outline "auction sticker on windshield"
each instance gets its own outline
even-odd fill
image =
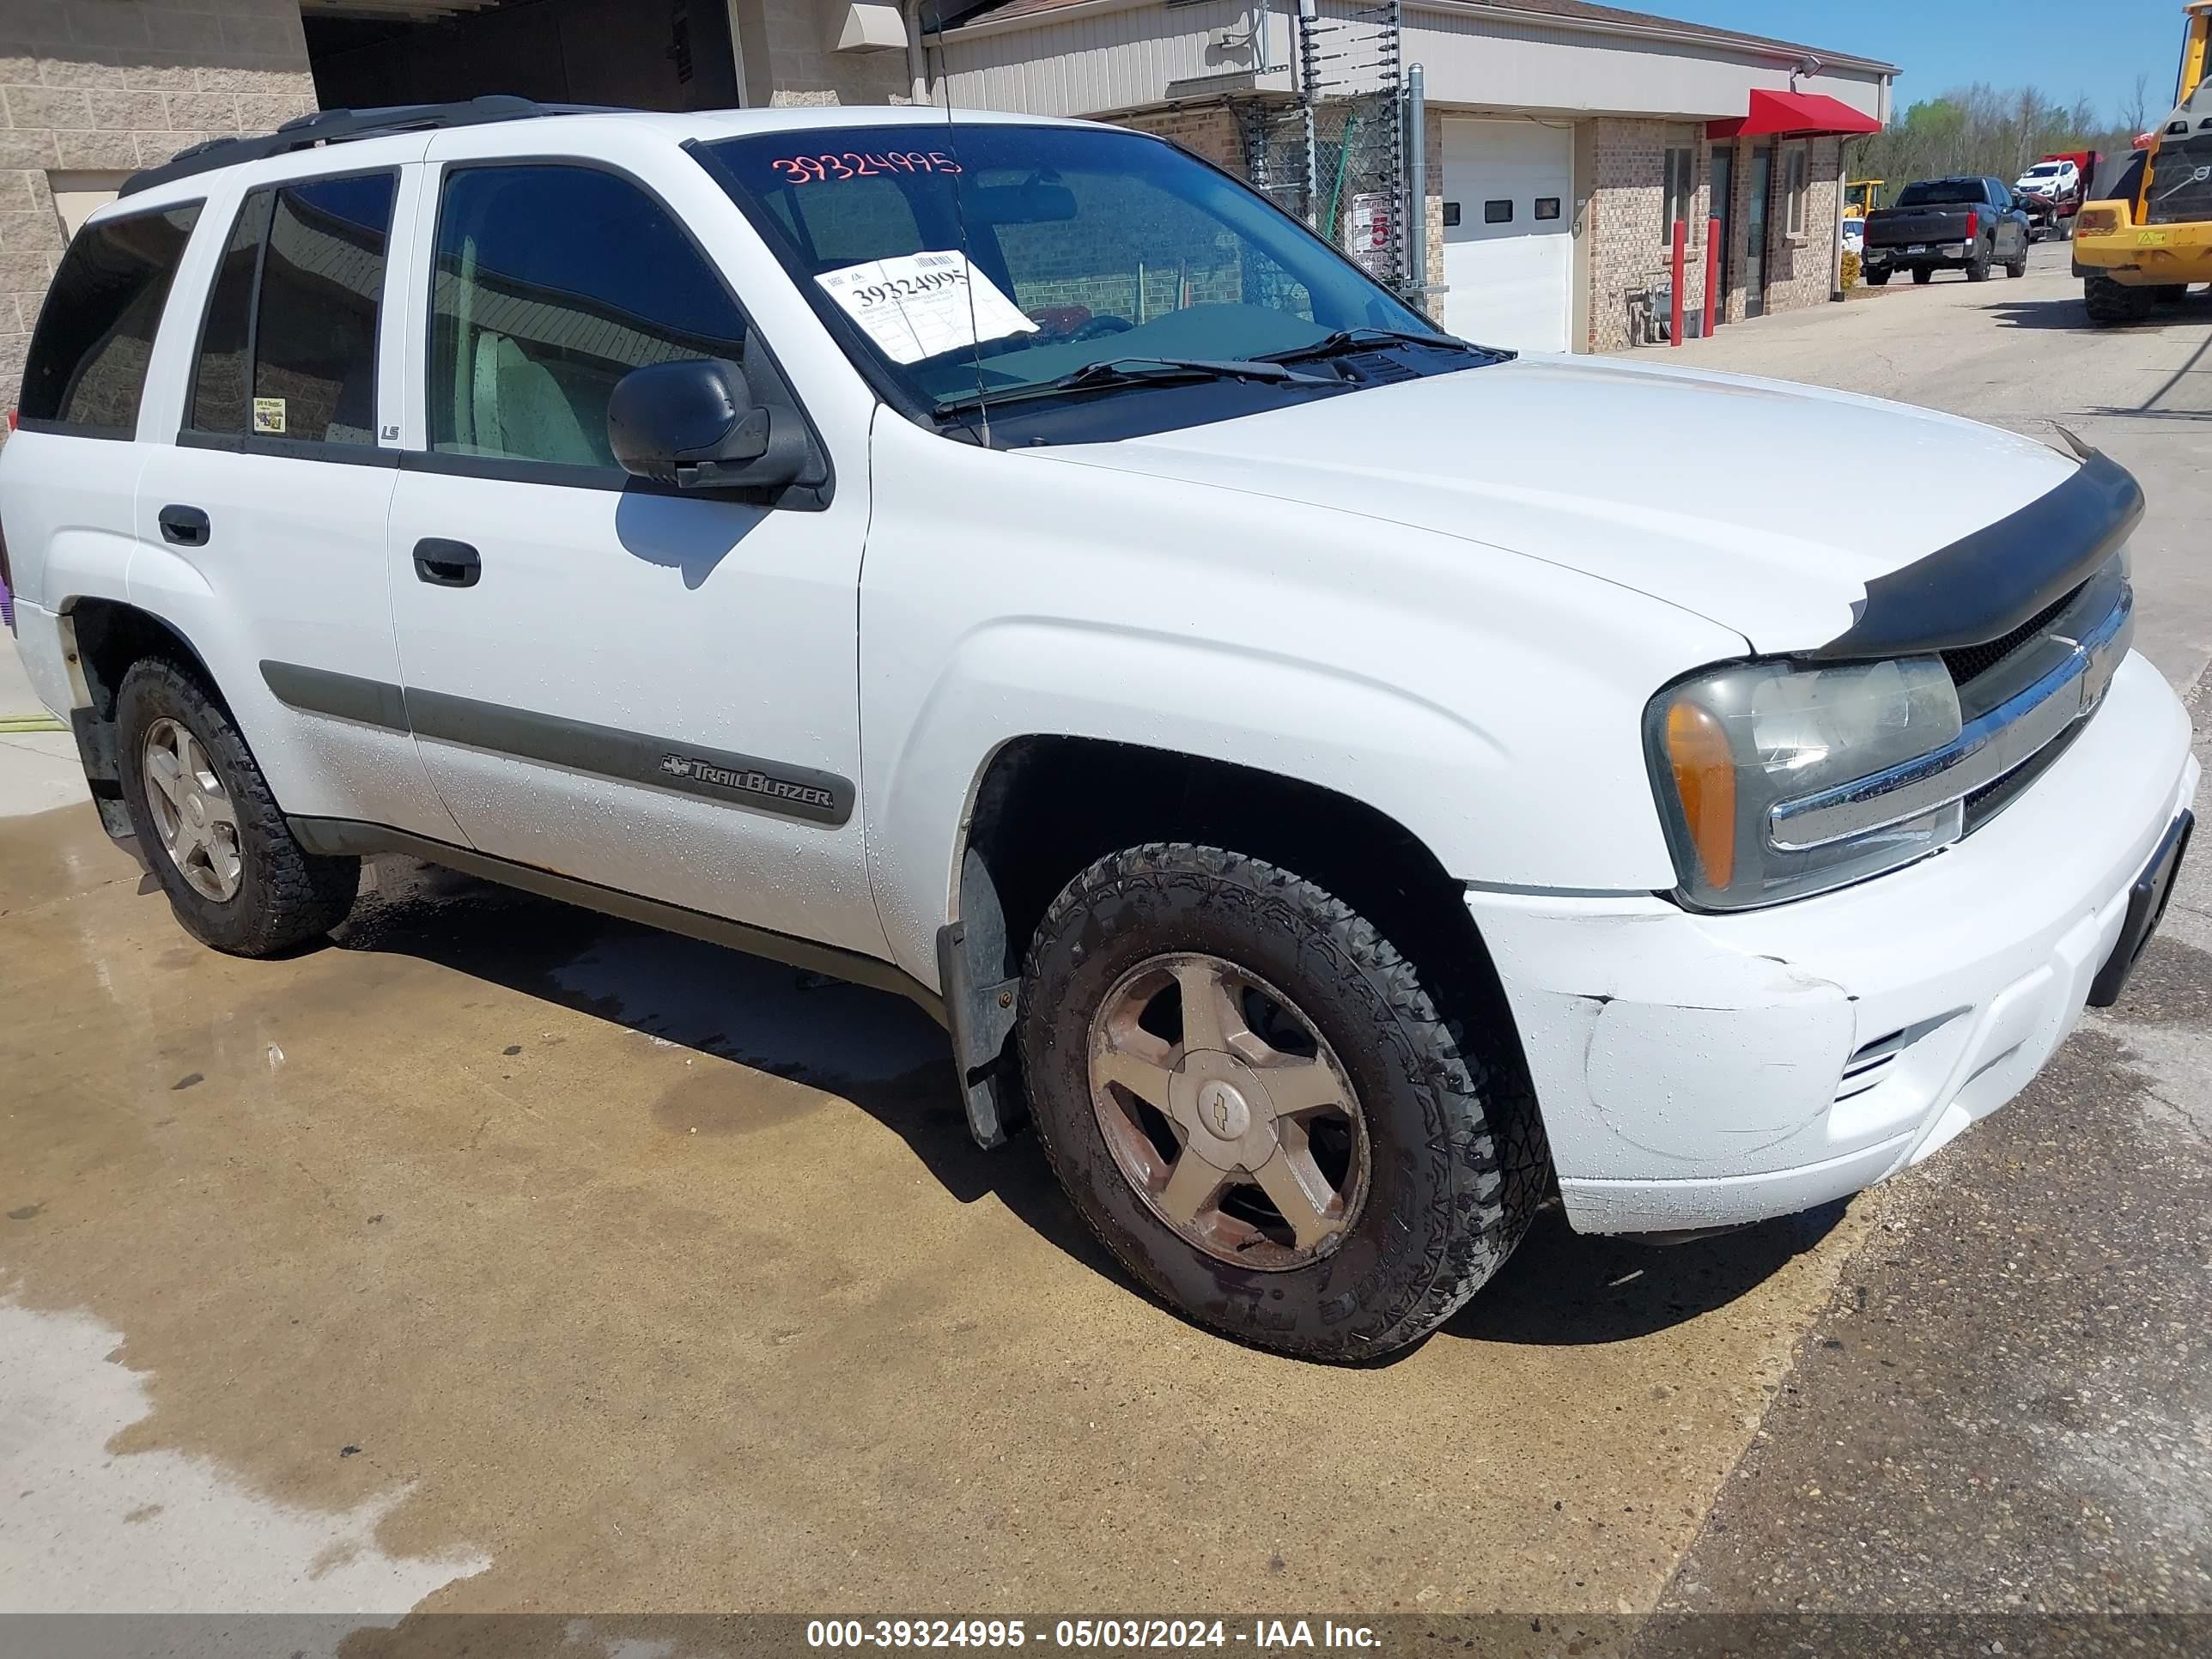
[[[888,356],[902,364],[913,363],[951,351],[1038,329],[985,274],[974,269],[962,252],[950,250],[927,252],[872,261],[818,274],[814,279]]]

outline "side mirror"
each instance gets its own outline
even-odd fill
[[[808,469],[810,442],[802,425],[789,413],[757,402],[741,367],[725,359],[692,359],[653,364],[632,370],[619,380],[610,398],[606,421],[610,447],[618,464],[630,475],[686,489],[767,489],[799,481]]]

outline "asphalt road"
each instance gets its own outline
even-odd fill
[[[1578,1238],[1547,1221],[1486,1292],[1437,1337],[1387,1368],[1347,1372],[1263,1358],[1194,1331],[1138,1296],[1084,1237],[1029,1146],[987,1157],[968,1145],[940,1035],[904,1004],[388,860],[334,947],[254,964],[202,951],[77,805],[0,818],[0,1609],[270,1610],[327,1615],[282,1649],[363,1651],[362,1627],[398,1621],[398,1650],[461,1651],[471,1630],[434,1613],[590,1614],[526,1627],[540,1652],[679,1651],[700,1633],[653,1617],[711,1608],[943,1615],[1159,1611],[1511,1617],[1455,1628],[1531,1651],[1674,1650],[1715,1634],[1686,1618],[1749,1610],[2212,1609],[2204,1304],[2212,1102],[2212,860],[2189,871],[2142,989],[2112,1018],[2094,1017],[2033,1091],[1920,1170],[1848,1209],[1668,1251]],[[2212,306],[2126,336],[2093,335],[2047,249],[2027,280],[1911,289],[1734,329],[1669,356],[1912,398],[2033,430],[2062,420],[2139,471],[2154,498],[2136,560],[2145,650],[2184,686],[2212,659],[2212,595],[2201,568]],[[1882,483],[1837,457],[1831,511]],[[0,747],[0,801],[28,763]]]

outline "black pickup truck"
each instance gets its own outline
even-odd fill
[[[1862,268],[1869,285],[1883,286],[1896,270],[1910,270],[1916,283],[1927,283],[1938,269],[1962,269],[1971,281],[1986,281],[1993,265],[2002,265],[2009,277],[2025,275],[2029,242],[2029,216],[2014,204],[2013,190],[1994,177],[1958,177],[1916,181],[1903,187],[1894,205],[1869,213],[1864,224]]]

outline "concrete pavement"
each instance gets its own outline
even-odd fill
[[[65,731],[30,728],[52,726],[52,714],[37,700],[15,648],[14,637],[0,629],[0,817],[46,811],[88,798],[73,736]]]
[[[1579,1239],[1547,1219],[1492,1286],[1437,1339],[1383,1369],[1348,1373],[1263,1358],[1194,1331],[1134,1294],[1087,1241],[1028,1144],[988,1158],[967,1143],[940,1034],[906,1005],[390,860],[331,949],[246,963],[192,945],[82,805],[0,819],[0,1608],[319,1608],[349,1622],[422,1611],[592,1610],[611,1641],[641,1615],[700,1607],[958,1613],[1200,1610],[1583,1615],[1601,1650],[1655,1607],[2014,1606],[2026,1572],[2068,1604],[2202,1607],[2203,1380],[2203,1179],[2212,866],[2191,870],[2142,1001],[2092,1024],[2033,1094],[1890,1189],[1835,1212],[1668,1251]],[[1984,287],[1941,285],[1745,326],[1668,356],[1917,397],[2028,428],[2080,421],[2153,489],[2137,567],[2147,650],[2185,684],[2212,654],[2212,598],[2191,556],[2203,521],[2203,316],[2117,341],[2056,326],[2070,285],[2047,272]],[[1838,457],[1835,501],[1881,487]],[[2100,1547],[2051,1541],[2067,1517]],[[2031,1496],[1982,1503],[1976,1478]]]

